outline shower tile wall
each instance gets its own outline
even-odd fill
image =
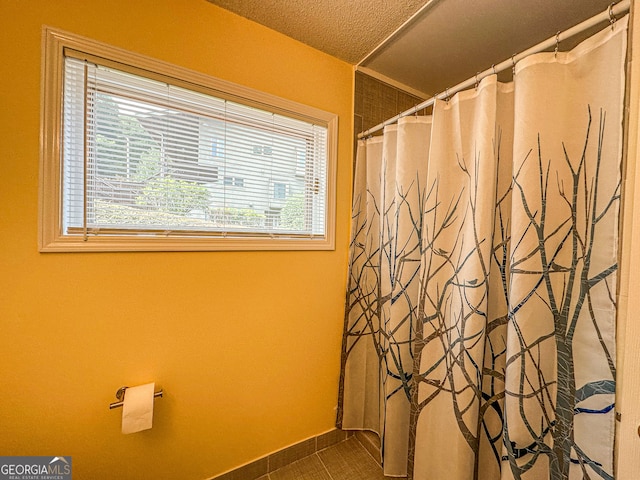
[[[422,102],[424,99],[408,93],[396,87],[391,86],[361,72],[355,72],[354,118],[354,128],[357,142],[357,134],[377,125],[390,118]]]

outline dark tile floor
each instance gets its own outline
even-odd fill
[[[262,477],[257,480],[385,480],[382,469],[360,442],[353,436],[348,439],[331,447],[316,453]]]

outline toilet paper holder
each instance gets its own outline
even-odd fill
[[[111,403],[109,406],[109,409],[113,409],[115,408],[122,407],[124,403],[124,399],[126,390],[129,386],[123,386],[118,389],[116,393],[116,397],[118,400],[118,402]],[[154,398],[163,397],[163,389],[159,389],[161,390],[154,392]]]

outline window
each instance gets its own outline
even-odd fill
[[[244,179],[239,177],[225,176],[224,179],[224,185],[229,186],[244,187]]]
[[[223,155],[222,150],[221,142],[217,139],[213,139],[212,141],[211,148],[211,156],[214,157],[218,157]]]
[[[253,148],[253,153],[257,155],[271,155],[273,154],[273,150],[271,146],[267,145],[254,145]]]
[[[283,183],[274,183],[274,198],[282,200],[286,199],[287,185]]]
[[[43,138],[41,166],[40,250],[48,251],[291,249],[332,249],[334,244],[335,172],[337,116],[55,30],[47,30],[43,74]]]

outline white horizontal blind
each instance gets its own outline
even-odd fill
[[[63,229],[66,234],[101,235],[121,234],[159,235],[270,236],[275,238],[304,236],[323,237],[326,232],[327,164],[327,127],[303,121],[104,66],[69,57],[65,60],[63,158]]]

